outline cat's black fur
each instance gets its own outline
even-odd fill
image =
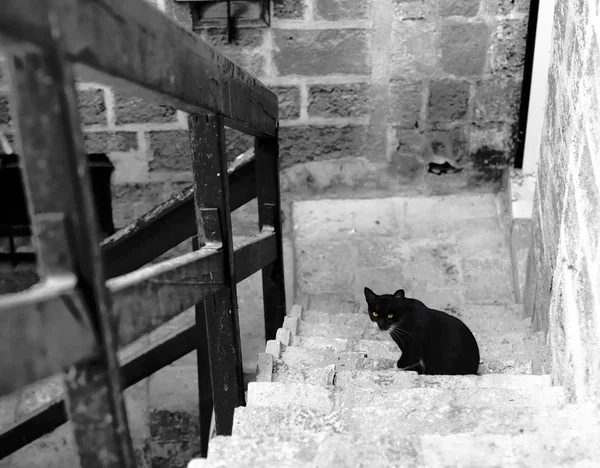
[[[401,357],[397,363],[397,367],[404,370],[414,370],[420,374],[437,375],[464,375],[477,373],[480,360],[479,349],[475,338],[467,326],[459,319],[441,311],[431,309],[418,300],[405,297],[404,290],[400,289],[392,295],[388,294],[378,295],[366,287],[364,291],[371,320],[383,331],[389,330],[391,336],[402,351]]]

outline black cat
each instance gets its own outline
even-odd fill
[[[397,363],[397,367],[403,370],[414,370],[420,374],[437,375],[461,375],[477,373],[480,360],[479,349],[475,338],[467,326],[459,319],[441,311],[431,309],[418,300],[405,297],[404,290],[400,289],[392,295],[388,294],[378,295],[366,287],[364,291],[371,320],[383,331],[389,330],[391,336],[403,353]]]

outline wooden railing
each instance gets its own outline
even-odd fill
[[[121,391],[197,348],[198,357],[201,446],[206,454],[212,411],[217,434],[230,434],[234,407],[245,404],[237,307],[236,283],[262,269],[266,338],[272,340],[285,315],[285,301],[280,218],[277,97],[268,89],[197,37],[142,0],[3,0],[0,22],[0,38],[10,71],[13,109],[21,143],[22,163],[41,282],[27,291],[0,297],[0,396],[16,392],[24,386],[56,373],[64,372],[65,394],[0,433],[0,457],[4,457],[70,419],[82,466],[131,468],[136,465]],[[167,201],[101,244],[98,237],[74,86],[75,72],[188,112],[193,188]],[[195,320],[179,321],[179,328],[119,364],[116,352],[195,305]],[[234,245],[231,230],[231,211],[258,197],[260,233]],[[228,169],[224,141],[224,124],[255,136],[254,156]],[[190,237],[194,241],[196,251],[152,266],[147,263]]]

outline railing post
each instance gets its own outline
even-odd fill
[[[286,309],[281,214],[280,188],[279,181],[279,156],[278,135],[272,137],[256,137],[255,142],[255,151],[257,178],[257,188],[259,223],[260,230],[271,229],[276,232],[277,242],[277,259],[262,270],[262,277],[264,308],[265,328],[266,341],[275,339],[277,329],[282,326],[286,313]]]
[[[242,364],[232,237],[227,164],[225,150],[223,118],[214,114],[203,115],[189,115],[190,139],[194,177],[194,193],[199,241],[202,248],[222,249],[224,261],[222,272],[226,288],[196,307],[196,318],[199,332],[198,343],[199,373],[204,369],[200,360],[205,354],[201,347],[207,340],[210,365],[216,432],[220,435],[231,435],[234,408],[244,404],[243,370]],[[205,390],[200,389],[201,399],[206,404]],[[208,376],[200,374],[199,381],[204,381]],[[206,420],[201,408],[201,423]],[[204,328],[201,323],[203,319],[207,322]],[[203,448],[209,441],[202,441]],[[206,335],[202,335],[202,329],[206,329]]]
[[[78,114],[77,98],[71,69],[60,50],[59,24],[49,25],[54,41],[46,45],[43,51],[16,53],[8,58],[13,91],[12,95],[23,155],[22,166],[24,170],[30,215],[37,248],[40,276],[45,277],[68,274],[76,275],[78,284],[97,336],[100,351],[97,359],[71,367],[65,377],[68,413],[71,421],[82,468],[134,468],[135,461],[120,383],[119,367],[116,355],[117,341],[110,315],[110,303],[106,288],[100,253],[96,214],[93,205],[88,168]],[[56,21],[56,16],[49,14],[50,21]],[[49,8],[43,1],[39,8]]]

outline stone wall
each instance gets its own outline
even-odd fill
[[[600,257],[599,253],[600,225],[600,163],[598,157],[600,150],[600,56],[598,2],[594,0],[557,0],[553,32],[553,52],[549,74],[548,106],[546,113],[533,215],[532,246],[529,259],[525,309],[533,318],[537,328],[548,333],[548,342],[552,355],[552,369],[555,382],[568,388],[575,399],[582,400],[600,397]]]
[[[513,155],[528,17],[528,0],[274,0],[274,15],[271,28],[261,31],[239,30],[237,44],[223,47],[223,51],[275,89],[281,100],[281,156],[284,188],[292,190],[306,187],[319,192],[339,185],[377,189],[423,188],[435,192],[477,187],[498,180],[501,168]],[[427,173],[428,162],[448,160],[464,170],[460,174],[438,177]],[[202,31],[203,36],[217,45],[223,43],[220,31]]]
[[[281,101],[281,153],[283,190],[320,192],[339,186],[403,191],[427,190],[436,193],[479,187],[498,180],[501,168],[513,157],[528,16],[528,0],[274,0],[271,28],[238,29],[233,45],[225,44],[223,31],[203,30],[201,35],[276,91]],[[190,181],[186,116],[169,107],[158,106],[93,83],[80,83],[81,107],[89,151],[108,151],[116,167],[116,223],[119,228]],[[188,29],[194,27],[189,5],[171,0],[153,0]],[[228,133],[230,156],[235,157],[253,144],[250,138],[233,131]],[[427,173],[428,163],[448,161],[464,171],[441,177]],[[0,88],[0,125],[10,132],[6,86]]]

